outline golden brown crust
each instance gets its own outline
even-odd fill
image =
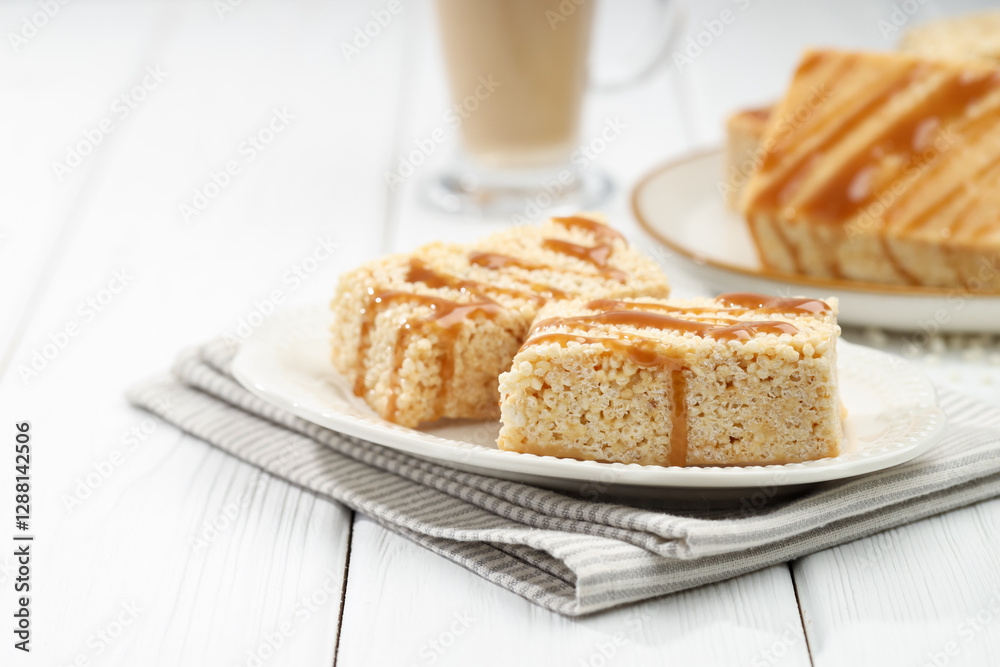
[[[982,63],[931,61],[904,55],[817,51],[806,54],[763,139],[765,159],[744,190],[742,205],[764,266],[778,271],[889,284],[960,287],[972,290],[1000,288],[1000,219],[995,215],[1000,198],[1000,69]]]

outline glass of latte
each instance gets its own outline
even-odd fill
[[[611,193],[611,182],[599,169],[579,158],[581,113],[589,82],[588,60],[595,9],[593,0],[437,0],[437,14],[446,69],[455,112],[453,124],[458,126],[461,149],[447,170],[434,176],[423,192],[433,205],[450,212],[515,216],[536,201],[545,209],[566,204],[578,209],[596,206]],[[673,29],[666,30],[656,51],[658,59],[666,53]],[[662,2],[657,5],[661,12],[676,11],[676,3]],[[675,28],[679,18],[675,16],[667,24]]]

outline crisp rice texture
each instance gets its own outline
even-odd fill
[[[499,417],[498,375],[507,370],[538,311],[546,302],[576,297],[667,296],[670,286],[655,261],[639,253],[603,224],[594,231],[549,221],[539,226],[511,228],[469,245],[433,243],[406,255],[393,255],[366,264],[342,276],[333,299],[332,358],[335,367],[355,385],[355,390],[383,418],[411,428],[443,417],[493,419]],[[607,265],[603,270],[591,262],[543,247],[548,238],[589,248],[608,245]],[[491,253],[518,260],[508,265],[491,268],[474,264],[469,259],[477,253]],[[434,284],[412,279],[411,269],[415,260],[453,284]],[[485,304],[467,309],[459,318],[437,319],[443,306]],[[374,296],[392,292],[392,296],[373,303]],[[428,298],[449,302],[427,303]]]
[[[741,322],[766,320],[791,323],[799,331],[794,334],[759,333],[749,340],[722,340],[686,332],[605,323],[593,324],[585,330],[544,320],[592,315],[597,312],[582,300],[552,303],[539,312],[537,328],[500,379],[502,427],[497,446],[511,451],[595,461],[666,465],[739,465],[796,462],[838,455],[842,432],[836,372],[836,300],[830,300],[830,312],[811,314],[749,312],[725,315]],[[532,338],[561,333],[592,339],[639,337],[653,342],[662,354],[677,361],[684,376],[685,423],[687,431],[686,455],[670,451],[674,420],[673,370],[665,365],[640,366],[619,348],[600,342],[555,341],[532,344]],[[710,322],[714,315],[703,310],[728,307],[720,301],[637,299],[641,302],[695,310],[670,313],[681,319]]]
[[[956,60],[960,61],[974,59],[992,61],[1000,61],[1000,11],[988,11],[936,20],[907,30],[899,45],[901,51],[930,58]]]

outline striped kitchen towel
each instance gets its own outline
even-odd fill
[[[319,427],[275,407],[250,394],[229,374],[234,348],[221,341],[181,354],[171,377],[147,382],[129,391],[130,400],[205,441],[274,475],[348,506],[400,534],[545,608],[570,616],[581,615],[730,578],[1000,494],[1000,409],[951,391],[940,391],[941,406],[950,418],[943,439],[933,450],[908,464],[817,488],[808,494],[758,510],[739,509],[699,516],[584,500],[519,483],[459,471]]]

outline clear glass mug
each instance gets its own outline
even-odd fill
[[[540,198],[548,206],[571,205],[582,210],[597,205],[611,193],[610,180],[596,168],[581,169],[571,158],[579,148],[581,110],[589,85],[588,62],[595,9],[593,0],[437,0],[437,11],[446,68],[453,101],[461,110],[459,130],[462,149],[452,166],[434,177],[424,190],[432,204],[446,211],[483,215],[514,215],[527,203]],[[656,4],[659,43],[653,45],[652,56],[638,72],[596,87],[607,89],[630,84],[650,73],[668,51],[681,20],[678,1],[661,0]]]

